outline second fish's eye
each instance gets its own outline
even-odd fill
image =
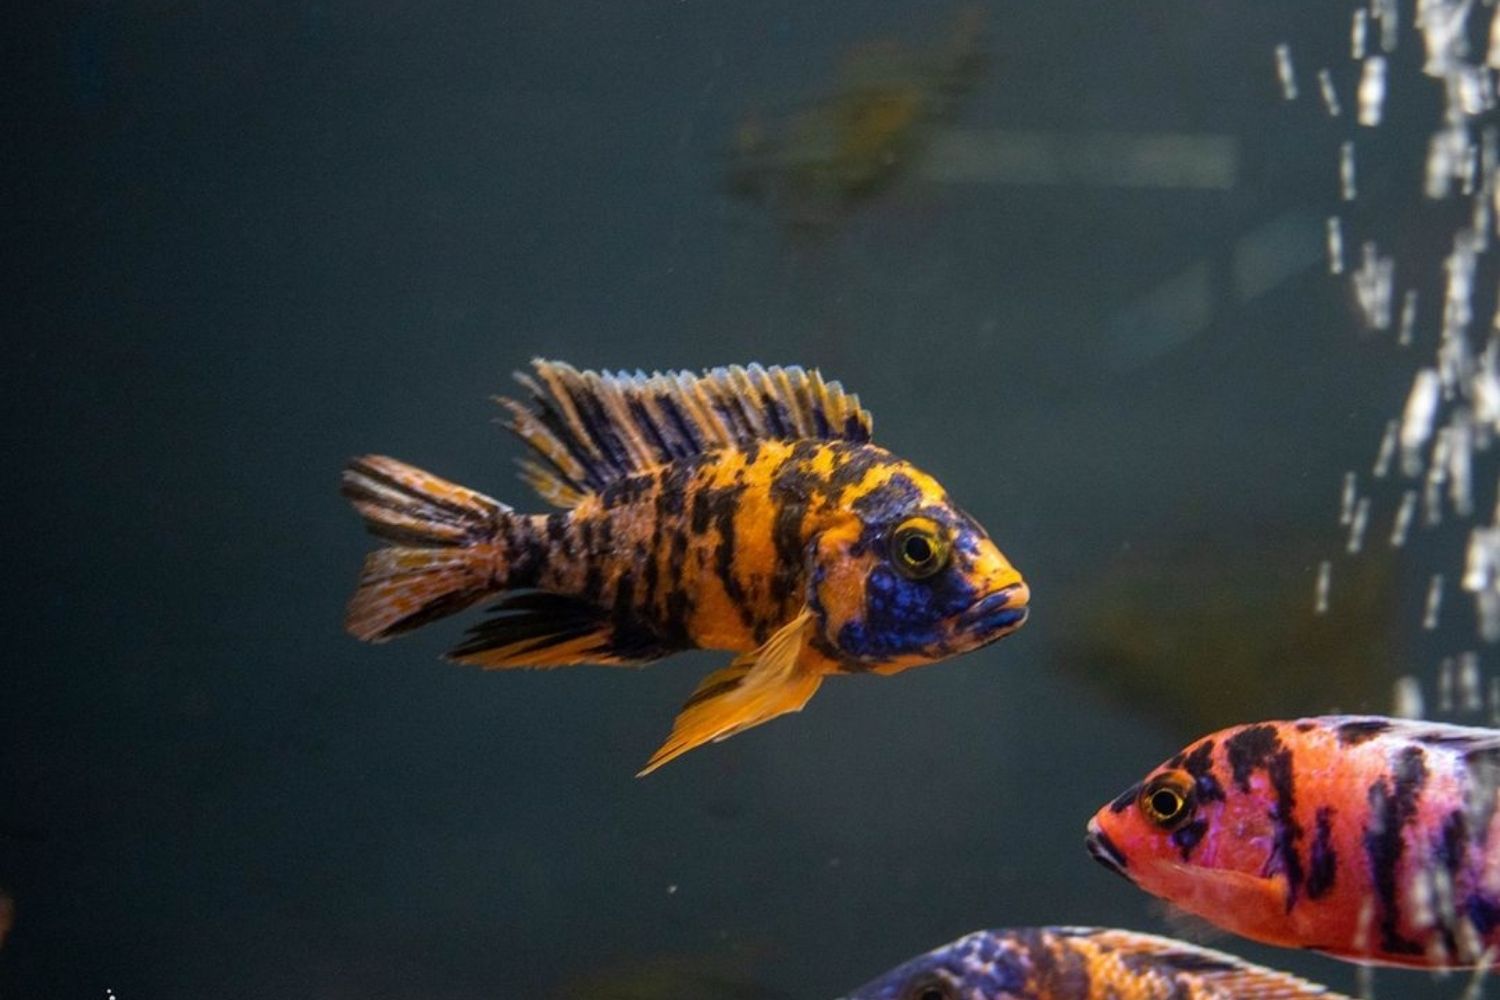
[[[1156,825],[1169,830],[1175,829],[1191,816],[1191,801],[1192,781],[1187,775],[1180,772],[1167,772],[1148,782],[1140,792],[1139,805],[1144,814]]]
[[[927,518],[911,518],[899,525],[891,537],[891,556],[898,570],[911,579],[922,579],[932,576],[944,568],[948,561],[951,550],[948,540],[939,525]]]
[[[954,987],[945,980],[936,976],[927,976],[912,984],[902,996],[902,1000],[957,1000],[958,994]]]

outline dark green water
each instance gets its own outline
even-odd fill
[[[895,183],[809,233],[726,190],[727,148],[741,116],[829,90],[840,55],[867,38],[931,39],[948,14],[915,3],[218,3],[78,1],[5,42],[17,178],[3,194],[11,279],[0,390],[9,442],[7,667],[0,691],[0,889],[16,899],[16,923],[0,955],[0,997],[568,997],[586,976],[659,982],[655,996],[828,997],[977,926],[1083,922],[1171,932],[1160,908],[1086,858],[1081,833],[1092,810],[1196,734],[1244,718],[1213,690],[1219,649],[1311,619],[1314,568],[1343,545],[1334,515],[1342,470],[1367,468],[1386,420],[1398,413],[1415,362],[1357,331],[1348,294],[1320,258],[1322,217],[1337,210],[1337,129],[1317,109],[1311,63],[1297,104],[1280,100],[1271,49],[1347,53],[1347,12],[1303,3],[991,3],[977,84]],[[366,450],[398,456],[527,508],[490,396],[535,354],[596,368],[689,368],[754,360],[817,366],[862,395],[882,444],[934,473],[992,533],[1032,584],[1034,616],[1020,633],[977,654],[902,676],[831,681],[803,713],[689,755],[645,781],[632,778],[716,654],[681,656],[649,669],[487,674],[440,663],[459,622],[376,648],[344,636],[339,617],[368,541],[336,491],[340,464]],[[992,132],[1216,135],[1229,140],[1235,174],[1228,187],[1122,187],[1102,179],[1043,184],[943,175],[942,138]],[[1443,253],[1445,237],[1411,215],[1434,100],[1394,96],[1360,183],[1400,254]],[[1387,709],[1390,684],[1326,666],[1369,628],[1249,668],[1273,715]],[[1125,581],[1133,617],[1177,647],[1192,674],[1121,688],[1109,675],[1120,622],[1096,635],[1100,581]],[[1388,572],[1396,612],[1373,636],[1403,671],[1427,672],[1433,637],[1418,639],[1424,572]],[[1348,966],[1217,939],[1218,946],[1352,990]],[[1174,553],[1161,602],[1129,584],[1140,551]],[[1267,288],[1236,271],[1243,237],[1269,232]],[[1206,591],[1246,612],[1173,625],[1190,595]],[[1455,996],[1420,975],[1387,973],[1378,996]],[[1452,593],[1454,644],[1473,630]]]

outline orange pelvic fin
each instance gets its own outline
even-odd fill
[[[711,741],[719,741],[783,714],[800,711],[820,686],[823,675],[802,665],[807,632],[813,620],[811,613],[805,610],[758,648],[735,659],[731,665],[708,676],[684,705],[666,742],[657,750],[637,776],[643,776],[692,749]]]
[[[369,532],[401,544],[372,552],[367,558],[345,618],[345,629],[364,641],[380,641],[463,609],[495,589],[498,547],[493,543],[501,520],[511,514],[508,508],[493,499],[384,456],[365,456],[351,461],[344,471],[341,492],[364,518]]]

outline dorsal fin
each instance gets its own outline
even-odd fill
[[[812,439],[864,442],[871,438],[872,418],[838,382],[825,382],[815,369],[755,365],[714,368],[700,376],[685,372],[625,373],[580,371],[564,363],[534,359],[535,378],[519,371],[515,377],[529,392],[530,400],[498,399],[510,416],[508,427],[534,449],[535,456],[522,461],[523,477],[547,501],[568,508],[609,483],[687,457],[720,448],[749,446],[753,441]]]
[[[1492,754],[1500,750],[1500,730],[1424,719],[1414,719],[1374,716],[1323,716],[1297,722],[1310,721],[1339,731],[1343,742],[1344,734],[1352,731],[1369,736],[1386,735],[1427,746],[1442,747],[1465,753]]]
[[[1143,933],[1103,928],[1058,927],[1050,929],[1061,936],[1083,938],[1108,948],[1123,956],[1142,958],[1152,969],[1165,974],[1178,973],[1213,990],[1210,996],[1227,998],[1254,997],[1258,1000],[1349,1000],[1343,995],[1295,976],[1250,963],[1233,955],[1171,939]]]

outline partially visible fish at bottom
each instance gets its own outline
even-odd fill
[[[5,940],[14,924],[15,912],[15,906],[13,900],[1,890],[0,893],[0,947],[3,947]]]
[[[977,931],[909,961],[851,993],[841,1000],[1090,1000],[1099,996],[1127,1000],[1349,1000],[1325,987],[1212,950],[1163,937],[1117,929],[1078,927],[1041,927]]]

